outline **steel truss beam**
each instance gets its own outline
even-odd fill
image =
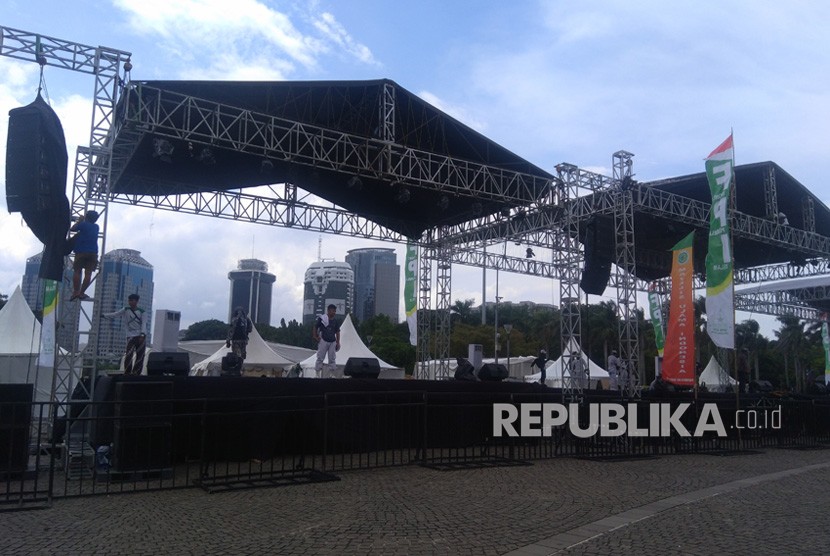
[[[406,237],[383,226],[346,210],[333,207],[323,207],[297,200],[297,187],[284,183],[287,193],[281,192],[274,186],[267,186],[272,196],[257,195],[235,191],[198,192],[188,194],[166,195],[134,195],[120,194],[112,195],[111,202],[116,203],[226,219],[246,221],[252,223],[373,239],[403,243],[407,241]]]
[[[550,180],[537,176],[406,147],[386,140],[369,138],[290,120],[137,84],[132,86],[131,102],[126,104],[125,126],[131,129],[253,154],[333,171],[346,172],[464,196],[516,204],[528,204],[537,200],[539,193],[550,187]],[[118,149],[113,175],[116,181],[126,166],[133,145]],[[131,131],[124,138],[133,143],[141,137]],[[391,109],[384,103],[384,111]]]

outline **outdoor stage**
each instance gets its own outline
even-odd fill
[[[731,421],[736,409],[783,405],[813,411],[817,403],[830,404],[829,398],[782,400],[757,394],[717,394],[685,392],[644,393],[642,399],[625,400],[618,393],[594,389],[576,397],[563,398],[562,392],[535,383],[356,379],[286,379],[222,377],[152,377],[114,376],[101,378],[95,388],[95,402],[87,413],[91,447],[136,444],[135,450],[158,449],[168,454],[171,461],[209,460],[218,461],[263,460],[286,454],[363,453],[390,450],[459,449],[497,445],[526,439],[496,438],[493,429],[494,404],[578,404],[579,422],[586,426],[596,418],[588,413],[593,404],[634,403],[641,425],[649,422],[649,407],[656,402],[669,403],[674,409],[684,403],[692,404],[681,420],[692,431],[700,408],[706,403],[716,404],[719,412],[728,417],[725,441],[739,436]],[[765,430],[769,434],[794,434],[805,427],[818,427],[830,435],[830,414],[817,420],[800,415],[784,423],[784,430]]]

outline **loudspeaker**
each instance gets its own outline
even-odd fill
[[[362,358],[352,357],[347,360],[344,369],[344,375],[354,378],[370,378],[377,379],[380,373],[380,368],[378,358]]]
[[[188,376],[190,368],[189,354],[185,352],[152,352],[148,354],[147,367],[147,376],[160,376],[164,375],[179,376]]]
[[[114,426],[114,435],[112,467],[116,472],[133,471],[156,470],[172,467],[172,427],[170,423],[163,423],[139,426],[119,423],[117,420]]]
[[[9,120],[6,163],[6,198],[8,210],[12,212],[19,211],[27,225],[44,246],[44,250],[38,277],[62,281],[64,256],[66,252],[66,237],[70,224],[70,213],[69,202],[65,194],[68,162],[65,140],[61,124],[54,110],[38,95],[34,102],[26,106],[13,109],[9,113]]]
[[[456,370],[454,374],[454,380],[471,381],[476,381],[475,369],[472,363],[466,359],[458,358]]]
[[[224,376],[241,376],[241,372],[244,360],[233,352],[228,352],[221,360],[221,374]]]
[[[505,365],[499,364],[489,363],[483,365],[479,371],[478,376],[481,381],[501,381],[508,378],[509,374]]]
[[[586,232],[584,244],[585,259],[585,263],[582,276],[580,280],[580,287],[586,294],[602,295],[607,285],[610,278],[611,266],[611,259],[599,255],[599,235],[596,230],[596,225],[592,223],[586,227]]]
[[[749,383],[749,392],[755,393],[766,392],[772,392],[773,388],[772,384],[766,380],[754,380]]]
[[[147,423],[169,423],[172,411],[173,383],[169,382],[124,381],[116,383],[115,394],[115,409],[114,414],[116,423],[122,420],[122,424]]]
[[[152,382],[125,380],[116,384],[115,393],[115,413],[113,437],[113,470],[120,472],[159,469],[171,466],[172,437],[173,387],[172,382]]]
[[[28,466],[28,448],[33,396],[33,384],[0,384],[0,476],[10,473],[21,473],[26,471]]]

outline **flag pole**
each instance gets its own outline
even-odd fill
[[[733,327],[733,356],[734,364],[733,369],[737,383],[736,394],[736,417],[739,410],[740,412],[740,400],[742,385],[738,376],[738,355],[737,346],[735,340],[735,331],[734,324],[736,321],[736,314],[734,298],[734,244],[733,221],[734,212],[737,207],[735,150],[734,143],[734,130],[730,126],[730,136],[732,140],[732,171],[730,191],[729,227],[730,233],[730,249],[733,255],[732,274],[731,288],[733,291],[732,299]],[[742,438],[741,429],[738,427],[738,451],[742,450]]]

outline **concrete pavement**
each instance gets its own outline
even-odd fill
[[[444,471],[413,466],[340,473],[341,482],[207,494],[197,489],[56,500],[50,509],[0,514],[0,554],[105,554],[109,555],[212,554],[611,554],[814,554],[830,552],[824,517],[830,513],[830,450],[805,451],[776,449],[744,456],[680,455],[630,461],[603,462],[565,458],[537,461],[532,466]]]

